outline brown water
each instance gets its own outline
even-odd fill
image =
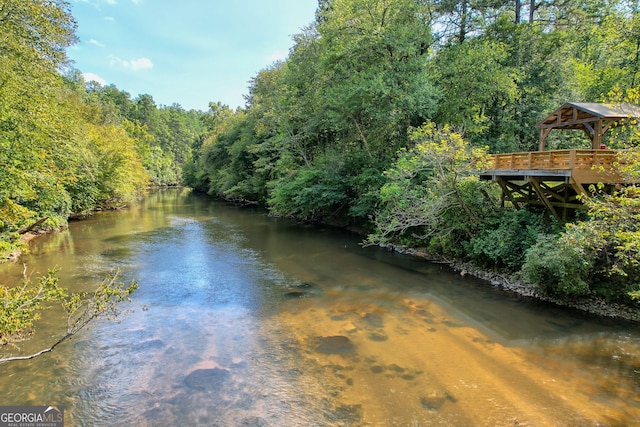
[[[103,213],[83,222],[72,223],[69,230],[33,240],[30,253],[21,259],[30,271],[43,272],[54,266],[61,267],[61,283],[75,290],[91,289],[108,272],[119,268],[126,278],[136,278],[140,285],[128,312],[115,322],[99,321],[51,353],[30,361],[0,365],[0,405],[59,405],[65,407],[66,425],[91,426],[511,426],[615,426],[640,425],[640,327],[601,319],[522,299],[440,266],[375,248],[361,248],[359,237],[334,229],[302,226],[268,217],[260,210],[235,208],[182,190],[157,191],[127,211]],[[28,353],[49,344],[63,327],[59,312],[46,312],[36,338],[22,344],[18,352]],[[22,264],[0,265],[0,281],[8,284],[22,273]]]

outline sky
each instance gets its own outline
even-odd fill
[[[313,22],[318,0],[70,0],[71,12],[78,23],[77,34],[80,41],[66,51],[74,67],[82,72],[86,81],[96,81],[103,85],[114,84],[118,89],[128,92],[134,100],[140,94],[151,94],[157,106],[179,104],[185,109],[208,110],[209,102],[220,102],[233,108],[244,107],[250,80],[278,60],[285,59],[293,43],[292,36]]]

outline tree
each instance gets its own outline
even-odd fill
[[[579,90],[585,94],[585,99],[601,101],[614,89],[626,90],[636,87],[640,81],[640,16],[636,11],[614,10],[594,22],[588,22],[582,25],[584,30],[573,34],[574,40],[572,56],[578,79]]]
[[[462,44],[448,46],[439,51],[434,63],[434,76],[443,95],[442,100],[438,105],[438,112],[434,120],[440,123],[447,123],[459,129],[472,140],[482,140],[488,132],[494,118],[490,115],[496,109],[503,109],[515,102],[519,95],[517,83],[519,77],[517,68],[506,66],[506,62],[509,55],[509,48],[506,44],[484,38],[477,38]]]
[[[486,148],[472,148],[459,134],[452,131],[450,127],[437,128],[433,123],[428,123],[412,132],[411,139],[415,144],[413,148],[401,151],[393,167],[385,172],[387,182],[380,191],[381,208],[373,219],[377,230],[367,238],[368,244],[384,243],[398,239],[402,240],[431,242],[445,251],[451,250],[451,242],[455,242],[462,234],[467,239],[472,238],[479,227],[482,219],[494,207],[483,196],[481,184],[473,171],[483,167],[486,157]]]
[[[432,40],[429,5],[421,1],[409,0],[332,0],[330,9],[323,14],[324,21],[318,25],[319,43],[319,68],[321,83],[318,95],[330,128],[338,131],[343,144],[357,144],[373,157],[391,155],[406,143],[407,128],[411,125],[418,125],[434,109],[436,95],[425,69]]]
[[[73,118],[69,115],[64,98],[64,80],[57,71],[66,65],[65,49],[75,41],[75,25],[66,2],[39,0],[24,2],[0,0],[0,33],[2,37],[0,48],[0,219],[0,249],[10,249],[16,242],[18,232],[44,219],[54,224],[62,223],[69,210],[69,198],[63,187],[66,172],[59,169],[60,154],[69,143],[76,128]]]

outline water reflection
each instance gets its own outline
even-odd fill
[[[26,363],[0,365],[2,404],[61,404],[71,425],[610,425],[632,425],[640,420],[640,335],[636,326],[593,318],[545,304],[526,301],[439,266],[374,248],[363,249],[357,236],[329,228],[303,226],[268,217],[259,209],[237,209],[181,190],[159,191],[127,211],[108,212],[70,226],[70,230],[34,240],[32,253],[22,259],[32,269],[43,271],[56,264],[62,268],[62,282],[76,290],[89,288],[107,272],[120,268],[125,278],[136,278],[140,284],[131,312],[114,322],[98,322],[54,353]],[[41,346],[60,329],[59,319],[51,311],[41,326],[39,338],[23,345],[25,351]],[[1,266],[2,281],[19,276],[21,265]]]

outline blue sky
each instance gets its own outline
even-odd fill
[[[233,108],[245,106],[244,95],[248,94],[249,80],[277,60],[285,58],[293,44],[292,37],[313,21],[318,2],[314,0],[71,0],[71,11],[78,24],[77,34],[80,42],[68,49],[68,55],[87,80],[95,80],[103,84],[114,84],[121,90],[129,92],[133,98],[141,94],[152,95],[157,105],[179,104],[186,109],[207,110],[209,102],[221,102]]]

